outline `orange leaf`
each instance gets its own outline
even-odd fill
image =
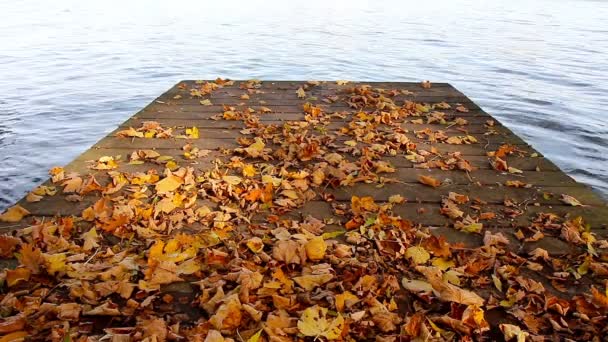
[[[438,180],[430,176],[427,176],[421,175],[418,177],[418,181],[423,184],[433,187],[439,187],[441,184],[442,183]]]

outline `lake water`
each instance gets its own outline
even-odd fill
[[[575,178],[594,187],[606,197],[608,193],[608,48],[608,1],[529,0],[523,1],[338,1],[55,1],[0,1],[0,209],[19,199],[34,185],[46,179],[49,167],[64,165],[179,80],[224,77],[236,79],[341,79],[379,81],[419,81],[425,79],[453,84]]]

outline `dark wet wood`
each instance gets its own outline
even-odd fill
[[[602,235],[606,227],[608,208],[602,199],[587,187],[577,183],[463,94],[447,83],[436,83],[429,89],[424,89],[417,83],[385,82],[363,82],[375,88],[399,90],[400,94],[391,98],[397,106],[409,101],[433,104],[445,101],[453,108],[438,111],[445,112],[447,123],[418,123],[416,117],[409,117],[398,125],[419,149],[428,150],[434,148],[441,153],[459,152],[478,170],[468,173],[456,170],[423,169],[401,156],[384,158],[395,168],[397,172],[383,174],[389,181],[380,187],[374,184],[363,184],[335,189],[324,189],[335,198],[334,204],[346,204],[352,196],[372,196],[377,202],[387,201],[391,195],[399,194],[407,199],[407,203],[395,206],[396,213],[416,223],[433,227],[434,233],[446,235],[450,240],[475,245],[480,243],[481,236],[457,231],[450,227],[450,219],[440,214],[441,200],[452,191],[486,203],[482,211],[491,211],[498,215],[496,219],[482,221],[487,229],[499,229],[512,235],[518,227],[528,227],[539,213],[553,213],[567,217],[583,216],[594,231]],[[138,149],[154,149],[164,156],[170,156],[180,166],[191,166],[198,170],[212,167],[214,159],[221,157],[221,150],[239,147],[236,138],[252,136],[240,133],[245,127],[241,121],[211,120],[215,116],[221,115],[224,105],[233,106],[238,110],[269,108],[273,112],[260,115],[260,122],[282,126],[286,122],[304,120],[302,105],[307,102],[322,108],[325,113],[356,111],[345,104],[349,89],[358,83],[338,85],[334,82],[325,82],[315,86],[307,86],[305,99],[297,98],[296,90],[307,83],[303,81],[265,81],[255,89],[241,89],[239,80],[233,86],[221,88],[202,98],[190,97],[190,89],[195,86],[194,81],[182,81],[122,124],[113,132],[66,166],[66,171],[94,175],[102,185],[110,181],[106,171],[91,170],[89,161],[105,156],[120,156],[118,172],[144,172],[152,168],[162,173],[164,165],[147,162],[141,165],[128,164],[129,154]],[[31,212],[33,217],[44,217],[78,215],[99,198],[93,195],[84,196],[82,202],[68,202],[59,190],[57,195],[43,198],[41,202],[29,203],[23,200],[18,203]],[[164,127],[172,127],[175,135],[183,134],[186,128],[196,126],[200,131],[200,139],[169,139],[117,138],[114,133],[129,127],[139,127],[146,121],[157,121]],[[526,154],[507,157],[508,165],[524,171],[521,175],[495,171],[490,166],[487,154],[506,143],[515,145]],[[430,142],[416,136],[415,132],[427,129],[434,132],[443,130],[448,137],[470,135],[478,139],[478,143],[463,145]],[[331,204],[323,202],[318,198],[289,215],[313,214],[322,217],[332,217]],[[211,151],[206,157],[188,160],[183,157],[182,147],[187,143]],[[352,121],[352,116],[335,115],[326,128],[330,132]],[[417,178],[421,175],[431,176],[443,181],[443,186],[433,188],[420,184]],[[586,206],[582,207],[567,206],[558,199],[563,194],[572,195]],[[529,188],[516,188],[505,186],[507,180],[519,180],[529,184]],[[333,139],[327,138],[327,143],[343,147],[345,141],[354,137],[343,136]],[[0,227],[11,229],[22,227],[32,220],[31,216],[19,224],[2,223]],[[547,249],[553,254],[565,253],[562,245],[548,243]],[[462,208],[468,215],[479,215],[478,211],[469,205]],[[456,118],[465,118],[469,124],[460,126],[451,122]],[[310,126],[311,134],[322,136],[313,122]],[[332,103],[323,102],[327,97],[337,94],[339,98]],[[454,109],[461,104],[470,111],[460,112]],[[200,100],[210,99],[212,106],[201,105]],[[366,106],[362,111],[372,113],[376,108]],[[516,248],[531,248],[532,244],[526,243]],[[240,99],[243,94],[249,94],[249,100]],[[358,157],[344,156],[354,161]]]

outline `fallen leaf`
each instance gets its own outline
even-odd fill
[[[430,176],[427,176],[421,175],[419,176],[418,177],[418,181],[423,184],[433,187],[439,187],[441,184],[442,183],[438,180]]]
[[[324,337],[329,340],[335,340],[340,338],[345,325],[345,321],[342,315],[338,313],[337,317],[332,320],[327,320],[327,309],[316,305],[304,310],[297,324],[298,329],[303,335],[317,338],[320,337]]]
[[[430,254],[422,247],[418,246],[414,246],[408,248],[405,253],[405,256],[411,259],[416,264],[423,264],[427,262],[430,258]]]
[[[564,194],[561,194],[561,198],[559,199],[564,203],[573,206],[583,206],[583,204],[575,198],[572,196]]]
[[[327,245],[322,237],[318,236],[311,239],[305,244],[305,248],[307,255],[310,260],[317,261],[324,258],[327,247]]]
[[[300,98],[305,98],[306,96],[306,94],[303,88],[301,87],[299,87],[297,91],[296,92],[296,93],[299,99]]]
[[[13,223],[21,221],[24,217],[30,214],[30,212],[24,208],[19,205],[14,205],[6,210],[3,214],[0,215],[0,222],[11,222]]]

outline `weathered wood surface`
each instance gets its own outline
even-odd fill
[[[450,224],[439,212],[441,199],[451,192],[461,193],[491,204],[498,215],[497,219],[488,221],[488,225],[498,227],[527,226],[538,213],[546,212],[585,216],[593,228],[603,232],[608,211],[604,201],[587,187],[576,182],[460,92],[448,84],[436,83],[429,89],[423,89],[418,83],[373,82],[365,83],[377,88],[406,90],[412,94],[395,96],[391,98],[397,104],[407,101],[430,103],[447,102],[453,107],[443,111],[448,118],[464,118],[469,124],[460,126],[450,123],[413,123],[407,120],[398,125],[420,149],[436,149],[440,152],[461,152],[477,170],[470,173],[455,170],[423,169],[403,157],[389,157],[385,159],[396,168],[396,173],[388,175],[398,182],[380,187],[369,184],[328,190],[339,201],[349,201],[351,196],[372,196],[378,201],[386,201],[390,195],[400,194],[409,200],[400,211],[404,216],[422,224],[444,226]],[[183,81],[156,99],[68,165],[66,172],[91,173],[102,183],[110,181],[105,171],[90,170],[91,162],[103,156],[121,157],[117,171],[132,172],[144,172],[152,168],[161,173],[164,166],[147,163],[140,165],[129,165],[128,158],[133,151],[143,149],[157,150],[161,155],[171,156],[181,165],[190,165],[199,169],[211,168],[214,159],[222,156],[217,150],[239,147],[235,139],[248,136],[239,133],[244,127],[242,121],[212,119],[228,105],[239,110],[269,108],[271,112],[260,115],[260,121],[267,125],[281,125],[287,122],[300,122],[304,119],[303,104],[308,102],[318,106],[328,113],[354,110],[339,99],[333,103],[323,102],[324,97],[334,95],[345,96],[357,83],[342,85],[329,82],[311,88],[301,100],[294,93],[305,82],[291,81],[264,81],[253,95],[245,89],[239,89],[237,81],[233,86],[221,88],[201,98],[194,98],[186,91],[196,84],[192,81]],[[55,196],[45,197],[39,202],[32,203],[22,200],[18,203],[36,216],[76,215],[96,201],[96,195],[85,196],[83,201],[78,203],[67,202],[61,192]],[[183,134],[186,127],[199,127],[200,139],[131,139],[115,137],[116,132],[132,127],[138,127],[151,119],[166,127],[174,127],[174,134]],[[526,156],[508,156],[509,165],[522,170],[524,174],[513,174],[492,170],[486,154],[503,144],[511,144],[526,152]],[[443,130],[448,136],[472,135],[479,141],[474,144],[456,145],[427,141],[414,133],[426,129],[433,131]],[[183,158],[183,147],[186,143],[213,151],[206,157],[190,161]],[[505,208],[500,205],[511,199],[523,214],[507,221],[500,214]],[[418,175],[432,176],[447,183],[436,189],[418,183]],[[587,206],[575,208],[566,205],[558,199],[561,194],[570,194]],[[346,124],[347,118],[331,117],[327,129],[337,129]],[[516,188],[504,186],[507,180],[517,180],[530,184],[532,188]],[[338,137],[329,144],[339,145],[353,137]],[[469,112],[458,112],[452,108],[461,103]],[[213,105],[201,105],[199,101],[209,99]],[[242,94],[249,94],[249,100],[241,99]],[[16,224],[1,224],[9,228]],[[311,124],[311,131],[315,132],[315,125]],[[368,112],[374,108],[361,108]],[[492,120],[493,126],[486,125]]]

